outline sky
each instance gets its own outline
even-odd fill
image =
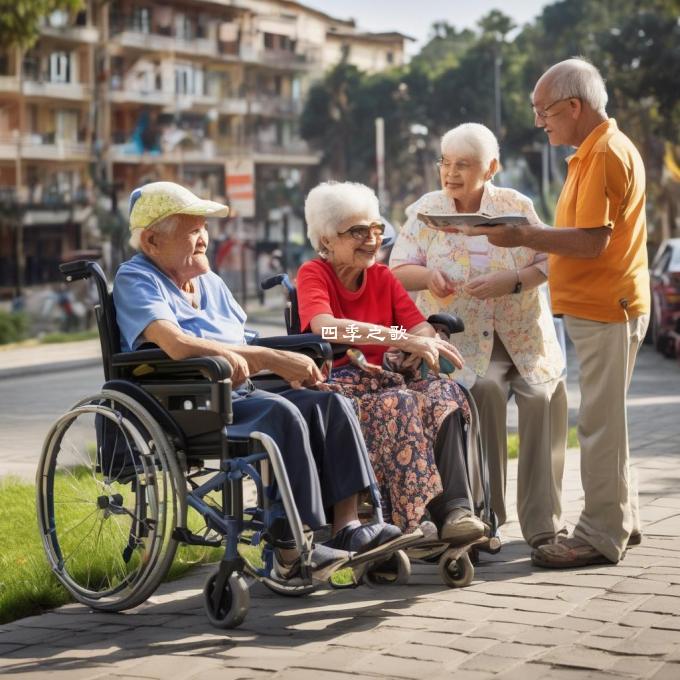
[[[459,29],[466,28],[475,28],[478,20],[492,9],[499,9],[514,19],[515,23],[519,26],[529,22],[540,13],[545,5],[551,4],[550,0],[302,0],[304,4],[320,10],[336,18],[343,19],[354,18],[360,28],[373,32],[394,30],[416,38],[417,42],[407,45],[407,54],[415,55],[427,41],[432,23],[439,20],[445,20]]]

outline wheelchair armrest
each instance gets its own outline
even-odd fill
[[[327,341],[322,339],[321,336],[312,334],[302,334],[298,335],[263,337],[253,339],[252,345],[308,354],[313,358],[333,361],[334,353],[333,347]]]
[[[463,320],[458,316],[445,313],[441,313],[439,314],[434,314],[429,316],[427,320],[437,331],[442,331],[448,335],[456,333],[463,332],[465,328]]]
[[[186,372],[199,373],[212,382],[219,382],[230,378],[232,374],[231,366],[225,358],[220,356],[210,356],[198,357],[180,360],[172,360],[163,350],[156,349],[145,349],[129,352],[117,353],[112,356],[112,366],[118,368],[130,368],[132,373],[135,367],[146,365],[154,372],[160,368],[166,376],[171,372],[179,374]]]

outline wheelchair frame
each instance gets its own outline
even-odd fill
[[[205,357],[174,361],[157,348],[121,353],[113,303],[103,271],[95,261],[74,261],[60,266],[67,282],[94,277],[100,302],[95,306],[106,382],[100,392],[78,402],[52,426],[44,444],[36,479],[38,522],[46,554],[56,576],[77,601],[102,611],[119,611],[139,605],[151,595],[169,570],[179,543],[226,548],[217,570],[208,578],[204,591],[204,604],[209,621],[217,627],[232,628],[243,622],[249,607],[249,590],[243,574],[252,576],[276,592],[288,595],[303,595],[315,589],[310,568],[311,543],[324,532],[304,532],[280,451],[273,439],[263,432],[247,432],[232,422],[230,366],[222,357]],[[296,549],[301,555],[300,578],[289,584],[272,578],[274,544],[277,538],[277,522],[286,517]],[[332,358],[330,346],[315,336],[250,339],[256,344],[304,352],[322,362]],[[94,573],[89,565],[84,576],[82,562],[107,539],[106,529],[115,548],[108,554],[107,574]],[[62,504],[83,504],[88,515],[73,526],[62,526]],[[239,543],[264,544],[262,567],[244,560],[238,550]],[[78,422],[94,420],[96,447],[81,442]],[[256,484],[257,500],[255,507],[244,507],[243,481],[248,477]],[[203,534],[193,533],[187,523],[187,508],[195,510],[206,524]],[[95,517],[88,533],[68,552],[75,540],[70,535]],[[205,459],[218,459],[219,466],[206,466]],[[117,522],[128,522],[127,535]],[[219,505],[213,497],[217,492],[222,497]],[[74,555],[82,547],[83,555]]]
[[[451,587],[464,587],[474,579],[474,568],[473,561],[477,561],[480,550],[494,554],[500,551],[502,545],[495,514],[490,506],[490,493],[488,469],[485,455],[482,450],[479,432],[479,418],[473,396],[470,391],[461,385],[470,405],[472,416],[472,421],[467,433],[468,465],[472,477],[471,482],[475,511],[487,526],[488,534],[484,540],[475,545],[447,549],[443,543],[439,553],[427,557],[425,561],[439,561],[438,569],[444,583]],[[299,316],[299,310],[296,286],[291,281],[287,273],[281,273],[265,279],[260,285],[263,290],[272,289],[279,285],[283,287],[286,300],[284,318],[288,334],[302,334]],[[464,331],[464,322],[460,317],[446,313],[432,314],[426,319],[437,331],[447,336]],[[344,355],[350,345],[332,344],[332,352],[335,357]],[[413,557],[417,546],[406,554]]]

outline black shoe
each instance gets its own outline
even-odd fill
[[[401,531],[397,526],[379,522],[369,524],[363,524],[356,526],[346,526],[335,535],[326,545],[332,548],[349,551],[357,554],[362,554],[398,539],[403,535]]]

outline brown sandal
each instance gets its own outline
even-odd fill
[[[546,544],[532,551],[531,558],[534,565],[544,568],[563,569],[599,564],[612,564],[613,562],[586,542],[578,538],[572,537],[556,543]]]

